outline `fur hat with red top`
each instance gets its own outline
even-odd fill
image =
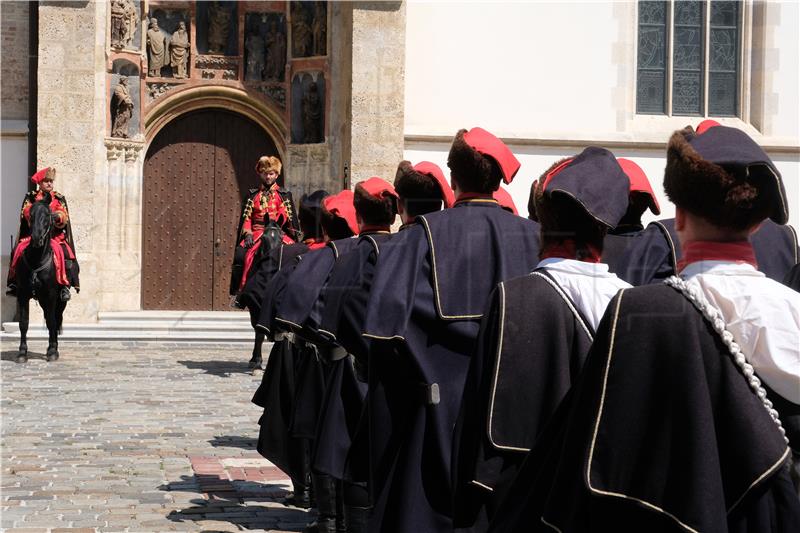
[[[535,185],[534,200],[536,220],[549,227],[557,227],[559,201],[570,201],[597,222],[609,228],[615,228],[627,211],[629,200],[629,179],[611,152],[599,147],[589,147],[576,156],[559,161],[552,166],[539,179]]]
[[[493,197],[503,209],[505,209],[515,215],[518,215],[518,211],[514,202],[511,196],[507,190],[501,186],[493,193]]]
[[[346,189],[337,194],[328,196],[323,201],[323,208],[332,215],[345,221],[353,234],[357,235],[359,231],[354,204],[354,194],[352,190]]]
[[[398,166],[394,182],[396,188],[401,196],[407,196],[416,199],[420,198],[416,191],[406,190],[413,188],[413,183],[421,181],[419,178],[426,178],[430,180],[434,183],[440,194],[445,208],[449,208],[453,206],[455,200],[452,188],[443,173],[440,167],[432,162],[422,161],[413,166],[409,161],[403,160]],[[405,187],[407,181],[409,186]],[[405,194],[401,193],[405,190]]]
[[[520,163],[508,147],[498,138],[489,132],[479,127],[475,127],[470,130],[461,130],[457,133],[450,150],[448,157],[448,165],[453,173],[460,172],[478,173],[478,179],[485,179],[486,169],[485,160],[489,160],[496,164],[500,172],[503,181],[507,184],[511,183],[520,167]]]
[[[55,178],[56,171],[54,167],[47,167],[38,171],[31,177],[31,181],[35,184],[38,185],[47,178],[51,180]]]
[[[382,199],[388,196],[397,199],[399,197],[394,188],[389,182],[379,177],[372,177],[356,184],[356,189],[360,188],[362,189],[371,196],[377,199]]]
[[[768,217],[778,224],[785,224],[789,218],[787,197],[780,173],[762,148],[743,131],[708,120],[700,124],[697,131],[690,127],[674,132],[669,141],[667,152],[667,163],[664,179],[664,189],[670,200],[677,206],[718,226],[741,230],[749,228]]]
[[[630,193],[640,193],[648,196],[648,207],[653,214],[660,215],[661,211],[655,194],[646,175],[639,165],[629,159],[621,158],[617,158],[618,163],[628,177],[630,182]]]

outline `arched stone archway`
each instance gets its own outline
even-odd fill
[[[229,310],[228,285],[242,198],[259,183],[253,168],[260,155],[279,155],[277,144],[261,126],[248,117],[219,107],[206,107],[181,113],[160,128],[150,142],[144,161],[142,199],[142,308],[148,310]]]

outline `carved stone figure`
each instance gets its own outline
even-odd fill
[[[111,5],[111,46],[117,48],[121,48],[130,46],[135,34],[139,19],[135,6],[132,0],[112,0]]]
[[[315,143],[322,142],[321,128],[322,116],[322,104],[319,95],[318,87],[316,82],[312,81],[307,91],[303,96],[302,103],[303,143]]]
[[[246,67],[245,72],[245,80],[250,81],[262,81],[265,62],[265,58],[264,54],[265,46],[265,42],[256,28],[254,33],[249,34],[245,41],[245,45],[247,53]]]
[[[128,88],[128,78],[124,76],[120,76],[119,81],[114,91],[112,99],[112,126],[111,137],[129,138],[129,125],[133,112],[134,104]]]
[[[319,1],[315,3],[312,27],[314,50],[313,55],[320,56],[326,55],[327,33],[327,18],[324,3]]]
[[[305,10],[300,5],[296,6],[293,15],[292,21],[293,57],[304,57],[309,56],[312,51],[312,31],[307,19],[307,15]]]
[[[176,78],[187,78],[187,67],[189,55],[189,38],[184,21],[179,21],[178,28],[173,34],[169,44],[170,56],[170,65],[173,69],[173,76]]]
[[[265,72],[267,80],[275,80],[282,81],[284,76],[286,57],[286,40],[284,34],[280,30],[276,20],[271,20],[266,38],[266,43],[267,55]]]
[[[220,5],[215,0],[208,8],[208,53],[224,53],[227,47],[229,30],[231,23],[231,14],[230,10]]]
[[[166,38],[159,28],[157,19],[152,17],[147,34],[147,43],[149,55],[148,66],[148,72],[149,76],[161,76],[161,70],[165,64],[166,56]]]

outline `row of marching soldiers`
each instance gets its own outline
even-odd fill
[[[253,267],[239,301],[251,311],[254,325],[275,342],[254,402],[264,408],[257,450],[292,477],[295,505],[316,507],[319,515],[309,531],[432,533],[456,531],[593,531],[800,532],[797,462],[800,450],[800,295],[781,281],[798,282],[798,252],[781,175],[766,153],[744,132],[709,121],[674,133],[668,141],[663,186],[677,216],[641,227],[643,211],[661,212],[646,176],[636,164],[595,146],[553,164],[532,185],[527,219],[504,210],[495,197],[501,182],[510,183],[521,165],[503,141],[479,127],[457,132],[448,156],[449,182],[436,164],[401,162],[393,184],[375,176],[333,196],[319,190],[302,198],[298,215],[305,242],[278,246]],[[403,223],[397,233],[390,232],[397,213]]]

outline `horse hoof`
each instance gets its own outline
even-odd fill
[[[16,357],[15,362],[18,363],[26,363],[28,359],[26,354],[20,354]]]
[[[59,355],[58,352],[54,352],[54,353],[47,354],[46,359],[49,362],[57,361],[59,359]]]
[[[259,358],[257,359],[251,359],[248,363],[248,369],[253,370],[261,370],[262,360],[263,359]]]

